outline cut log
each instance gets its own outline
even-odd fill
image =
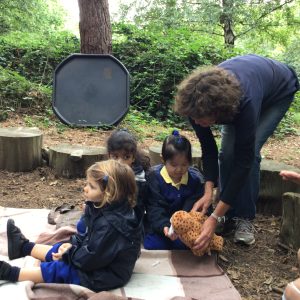
[[[151,166],[157,165],[162,163],[161,153],[162,145],[162,144],[158,145],[154,145],[149,147],[149,154]],[[192,151],[192,165],[196,167],[200,170],[202,170],[201,154],[201,150],[198,148],[194,148],[193,146]]]
[[[67,178],[85,177],[86,169],[96,162],[107,159],[107,153],[106,148],[102,147],[91,147],[79,145],[59,144],[60,145],[53,146],[49,148],[49,165],[53,168],[56,175]]]
[[[300,246],[300,194],[296,193],[285,193],[282,198],[283,207],[283,211],[282,222],[280,233],[280,238],[282,242],[290,247],[294,248],[296,251]]]
[[[22,127],[16,128],[0,128],[0,169],[15,172],[30,171],[41,165],[42,161],[41,148],[42,150],[43,137],[42,133],[39,129],[34,127],[30,128]]]
[[[282,195],[287,192],[291,192],[300,193],[300,186],[295,183],[288,181],[283,180],[279,174],[281,170],[288,170],[298,172],[300,172],[300,169],[291,166],[286,164],[271,160],[264,159],[261,164],[260,179],[260,184],[259,199],[257,205],[257,211],[262,214],[269,215],[282,216]]]

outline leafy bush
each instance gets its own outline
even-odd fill
[[[25,108],[32,107],[37,110],[44,108],[45,106],[49,106],[51,97],[51,88],[42,87],[27,80],[23,77],[17,73],[13,71],[6,70],[0,66],[0,92],[1,96],[0,101],[0,107],[3,112],[7,112],[13,110],[17,108]],[[2,119],[4,118],[2,114]]]
[[[300,119],[299,111],[300,113],[300,92],[296,92],[295,98],[289,110],[280,123],[276,129],[274,133],[275,137],[281,138],[285,136],[286,135],[292,135],[296,133],[297,131],[297,126],[299,126],[300,122],[299,117]]]
[[[156,32],[151,32],[144,29],[139,29],[133,25],[121,24],[114,24],[114,32],[113,51],[115,56],[126,66],[131,75],[131,102],[136,109],[144,111],[161,120],[172,120],[176,123],[183,121],[175,116],[172,109],[173,99],[177,84],[192,70],[202,65],[216,64],[232,56],[237,54],[238,50],[228,49],[224,48],[223,44],[215,42],[212,38],[205,36],[197,35],[186,28],[168,29],[168,31]]]
[[[66,32],[62,32],[55,34],[41,36],[40,34],[28,34],[22,33],[22,37],[21,40],[19,31],[5,36],[0,37],[0,66],[14,70],[29,80],[36,83],[51,86],[53,78],[53,73],[58,64],[66,57],[75,52],[80,52],[80,44],[78,38]]]

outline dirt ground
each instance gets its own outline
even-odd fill
[[[287,283],[300,275],[296,257],[296,251],[280,246],[279,241],[280,218],[257,215],[255,222],[257,242],[253,246],[247,247],[234,244],[231,237],[225,239],[225,248],[219,260],[220,265],[228,275],[244,299],[281,299],[281,293]],[[82,190],[84,183],[84,179],[70,179],[56,178],[52,170],[47,166],[37,168],[34,172],[22,173],[11,173],[4,171],[0,171],[0,206],[32,208],[53,208],[65,202],[70,204],[81,205],[83,201]],[[76,129],[67,129],[62,134],[54,127],[42,128],[45,147],[61,143],[67,143],[94,146],[105,145],[105,138],[109,135],[109,131],[92,131]],[[271,139],[262,151],[263,157],[283,162],[300,168],[300,134],[282,139]],[[6,121],[0,123],[0,127],[8,127],[25,126],[24,118],[16,115]],[[146,148],[150,145],[157,142],[150,138],[146,138],[141,144],[141,148]],[[193,132],[184,132],[192,141],[196,142]]]

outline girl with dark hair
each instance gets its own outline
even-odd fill
[[[162,156],[163,164],[154,166],[149,173],[148,180],[148,194],[146,208],[145,233],[144,244],[145,249],[157,250],[188,249],[170,229],[170,219],[173,213],[179,210],[190,211],[197,200],[202,197],[204,192],[203,185],[203,177],[197,169],[190,167],[192,160],[192,154],[191,145],[188,139],[180,134],[174,129],[173,134],[165,138],[162,148]]]
[[[136,208],[144,213],[145,209],[146,185],[146,174],[150,167],[150,160],[141,149],[138,148],[137,141],[135,137],[131,133],[125,129],[117,129],[110,135],[107,141],[107,147],[108,157],[130,166],[134,172],[137,185],[138,189],[137,200],[137,204]]]
[[[137,145],[137,141],[134,136],[125,129],[118,129],[113,131],[106,142],[107,146],[108,158],[118,161],[131,167],[134,173],[137,186],[138,189],[137,194],[137,199],[135,209],[139,216],[143,217],[145,210],[145,199],[147,191],[146,180],[146,173],[150,167],[150,159],[139,149]],[[86,229],[85,220],[84,222],[85,216],[83,215],[77,224],[77,230],[79,234],[84,234]]]

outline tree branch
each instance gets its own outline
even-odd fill
[[[288,4],[294,1],[295,0],[286,0],[286,1],[279,5],[274,7],[269,11],[265,12],[258,17],[253,23],[253,26],[252,26],[246,30],[242,32],[241,33],[236,35],[236,39],[237,38],[243,35],[247,34],[247,33],[255,28],[259,27],[259,21],[261,20],[275,11],[279,10],[280,9],[287,4]]]

